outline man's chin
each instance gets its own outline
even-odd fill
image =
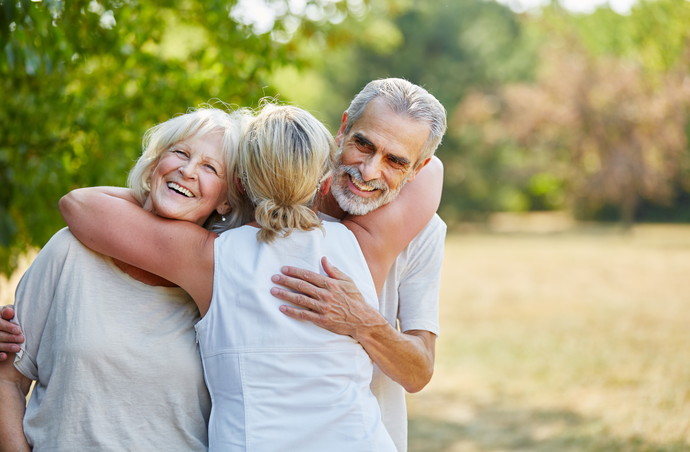
[[[342,210],[351,215],[364,215],[380,207],[384,204],[384,199],[380,197],[373,199],[368,199],[362,198],[352,193],[346,194],[337,189],[332,191],[334,197]]]

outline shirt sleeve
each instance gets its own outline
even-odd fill
[[[66,237],[69,233],[64,229],[53,236],[49,242],[43,247],[22,277],[15,293],[15,304],[16,319],[22,330],[25,340],[16,356],[14,364],[18,371],[32,380],[38,380],[37,358],[41,345],[41,341],[49,317],[57,287],[66,260],[69,247],[69,242]]]
[[[437,215],[411,244],[407,250],[408,263],[400,279],[400,283],[398,287],[399,305],[398,320],[401,331],[418,330],[428,331],[439,335],[439,299],[440,281],[446,231],[446,225]]]

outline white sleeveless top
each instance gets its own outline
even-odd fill
[[[295,231],[286,238],[281,237],[269,244],[257,242],[257,228],[245,226],[223,233],[215,242],[214,290],[210,310],[196,326],[207,384],[212,398],[212,409],[209,425],[209,447],[211,451],[250,451],[262,452],[280,450],[299,452],[395,451],[395,446],[382,424],[379,406],[370,389],[373,364],[361,345],[349,336],[338,335],[307,322],[290,318],[279,311],[279,306],[286,303],[270,295],[271,276],[280,272],[281,265],[291,265],[322,273],[320,259],[324,256],[353,279],[369,304],[377,306],[376,290],[355,236],[341,224],[325,222],[322,230]]]

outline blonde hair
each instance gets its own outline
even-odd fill
[[[336,147],[333,138],[323,124],[305,110],[292,106],[281,106],[266,104],[252,122],[240,143],[238,159],[238,171],[241,176],[241,181],[248,197],[254,205],[255,220],[261,227],[257,237],[260,242],[272,242],[281,232],[285,238],[295,229],[307,231],[319,227],[321,223],[313,207],[321,183],[330,176],[333,167]]]
[[[216,133],[223,133],[223,150],[228,186],[228,201],[232,209],[230,213],[224,217],[215,212],[210,215],[204,226],[208,229],[220,232],[232,227],[240,226],[248,221],[251,213],[234,184],[232,169],[236,166],[237,148],[242,134],[250,121],[251,115],[247,110],[241,109],[231,112],[208,106],[202,106],[187,113],[170,119],[151,128],[145,133],[142,145],[143,152],[129,174],[128,184],[136,200],[142,204],[150,194],[150,177],[162,154],[173,145],[190,138]]]

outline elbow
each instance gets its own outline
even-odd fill
[[[73,214],[77,211],[77,206],[79,202],[77,194],[75,194],[75,189],[60,198],[58,205],[59,210],[64,220],[69,224],[70,220],[73,218]]]
[[[68,193],[68,194],[61,197],[58,203],[58,207],[63,217],[63,219],[67,220],[67,218],[65,218],[69,215],[71,204],[71,199],[70,197],[71,193]]]
[[[433,364],[432,364],[415,375],[415,378],[402,384],[406,392],[413,394],[419,392],[426,387],[431,380],[433,373]]]

